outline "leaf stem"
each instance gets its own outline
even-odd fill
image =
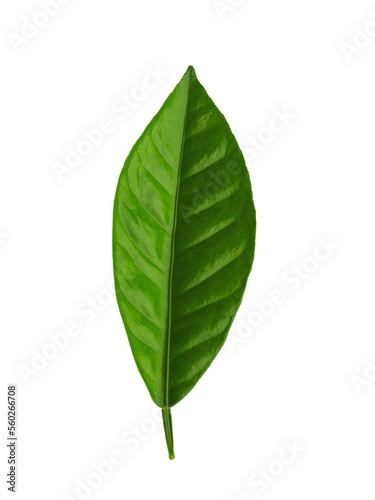
[[[171,411],[170,407],[163,407],[162,410],[163,422],[168,451],[169,455],[169,459],[172,460],[175,458],[174,449],[173,437],[172,422]]]

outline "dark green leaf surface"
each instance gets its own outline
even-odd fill
[[[170,408],[186,396],[207,369],[223,345],[242,298],[253,261],[255,240],[255,212],[248,172],[240,149],[225,119],[197,79],[193,68],[189,67],[184,76],[135,144],[126,160],[118,182],[114,206],[113,237],[113,254],[116,296],[135,361],[154,402],[163,409],[163,417],[170,457],[174,458]]]

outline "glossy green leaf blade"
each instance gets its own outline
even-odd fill
[[[209,366],[223,345],[242,298],[253,261],[255,240],[255,214],[249,176],[241,151],[225,119],[197,79],[193,68],[189,67],[184,76],[135,144],[126,160],[118,182],[114,206],[113,237],[113,254],[116,296],[135,361],[154,402],[164,410],[166,434],[170,434],[169,445],[171,459],[173,451],[169,408],[179,402],[194,386]]]

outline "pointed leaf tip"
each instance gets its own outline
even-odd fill
[[[186,71],[186,73],[189,73],[191,77],[192,76],[196,76],[196,73],[194,67],[191,65],[189,65]]]

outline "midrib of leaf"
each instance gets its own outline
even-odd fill
[[[173,218],[173,226],[171,238],[171,255],[168,282],[168,320],[165,345],[164,366],[163,382],[164,388],[164,399],[163,408],[167,411],[169,411],[169,381],[170,375],[169,371],[170,367],[170,350],[171,328],[171,316],[172,294],[172,287],[175,246],[175,238],[177,223],[178,202],[179,196],[181,171],[186,133],[186,128],[187,114],[189,99],[191,79],[191,75],[194,70],[190,65],[188,69],[188,76],[185,111],[183,128],[178,167],[176,189],[176,193]]]

